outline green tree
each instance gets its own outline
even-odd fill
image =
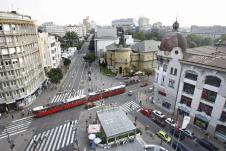
[[[187,44],[189,48],[199,47],[200,46],[211,45],[213,44],[213,40],[210,38],[205,38],[201,36],[193,34],[190,34],[186,36]]]
[[[64,58],[64,62],[63,62],[65,66],[69,66],[71,62],[71,60],[67,58]]]
[[[62,80],[63,76],[62,70],[59,68],[52,68],[47,74],[47,75],[50,79],[51,82],[56,84],[60,82]]]
[[[135,38],[143,41],[144,39],[145,41],[145,35],[143,31],[141,32],[136,32],[133,34],[133,38]]]
[[[225,42],[226,40],[226,34],[225,34],[220,37],[215,39],[214,42],[216,44],[221,44]]]
[[[89,63],[89,65],[93,62],[94,62],[96,58],[95,59],[95,54],[93,53],[89,53],[91,52],[88,53],[83,57],[85,61]]]
[[[77,34],[78,33],[72,32],[67,32],[63,38],[63,46],[67,49],[69,47],[77,47],[79,50],[80,45],[81,47],[80,43],[79,38]]]

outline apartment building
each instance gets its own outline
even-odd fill
[[[22,15],[14,11],[10,12],[0,12],[0,64],[0,82],[0,112],[3,112],[25,106],[29,104],[36,98],[36,94],[40,92],[39,90],[42,86],[42,84],[46,79],[43,68],[41,60],[41,56],[40,51],[38,44],[38,40],[37,29],[35,23],[30,16]]]

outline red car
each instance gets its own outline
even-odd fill
[[[143,114],[145,116],[149,118],[150,118],[152,114],[152,110],[151,109],[141,108],[139,112]]]

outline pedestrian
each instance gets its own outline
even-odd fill
[[[14,119],[13,113],[12,115],[11,113],[11,118]]]

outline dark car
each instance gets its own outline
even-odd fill
[[[177,151],[187,151],[189,150],[182,145],[182,144],[175,141],[174,141],[172,145],[172,148],[176,150]]]
[[[204,139],[197,139],[196,142],[205,148],[210,151],[218,151],[219,149],[210,142],[207,140],[203,138]]]
[[[165,127],[166,125],[164,119],[161,119],[154,117],[151,119],[157,124],[162,127]]]
[[[180,130],[176,131],[173,129],[172,128],[170,132],[173,136],[174,134],[174,137],[179,138],[180,136],[180,140],[184,140],[186,135],[181,131]]]
[[[142,82],[140,86],[141,87],[143,87],[148,86],[148,82]]]

